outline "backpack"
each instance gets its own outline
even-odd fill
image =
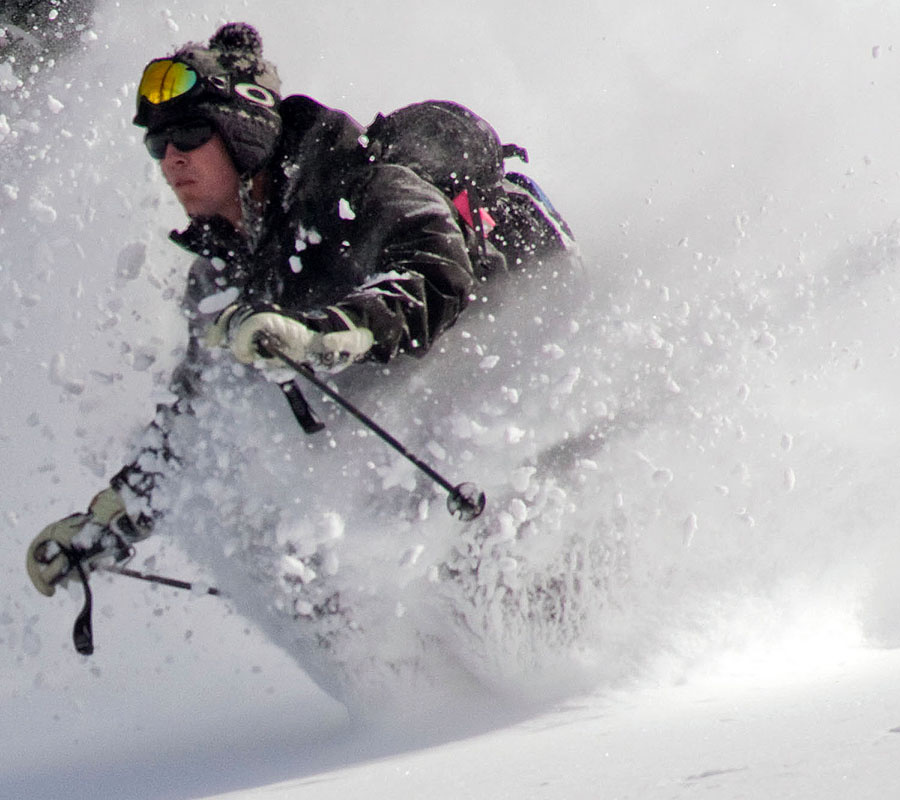
[[[528,153],[517,145],[502,144],[495,130],[484,120],[465,107],[453,102],[431,100],[410,105],[386,115],[379,114],[359,139],[365,144],[365,156],[369,161],[404,165],[439,189],[456,209],[468,241],[475,239],[473,264],[478,278],[560,254],[579,258],[571,230],[536,183],[524,174],[505,171],[505,159],[516,157],[527,163]],[[306,433],[314,433],[325,427],[315,415],[295,382],[286,382],[282,387],[297,420]]]
[[[379,114],[366,131],[368,160],[404,165],[442,191],[454,206],[464,226],[476,241],[477,256],[476,270],[481,275],[559,254],[574,254],[576,250],[572,231],[534,180],[523,174],[505,171],[505,160],[514,157],[528,163],[527,151],[515,144],[503,144],[493,127],[469,109],[455,102],[430,100],[406,106],[386,115]]]

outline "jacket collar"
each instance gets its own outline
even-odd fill
[[[343,112],[328,108],[309,97],[294,95],[283,100],[279,109],[283,121],[282,134],[270,165],[271,170],[266,207],[259,210],[250,198],[249,181],[243,182],[241,190],[241,203],[246,234],[239,232],[226,220],[221,217],[194,219],[184,231],[171,231],[170,239],[190,252],[209,258],[252,254],[273,219],[287,213],[299,197],[315,197],[344,184],[348,178],[351,167],[362,162],[364,152],[360,139],[365,129]]]

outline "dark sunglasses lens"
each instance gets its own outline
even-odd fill
[[[207,142],[213,137],[214,129],[208,124],[204,123],[202,124],[176,129],[172,131],[171,140],[175,147],[182,152],[187,152],[201,146]]]
[[[145,145],[151,157],[157,160],[161,160],[164,156],[169,140],[168,132],[158,132],[156,133],[150,133],[146,134],[144,139]]]
[[[210,140],[214,134],[212,126],[206,123],[202,123],[169,129],[154,133],[148,133],[145,137],[145,144],[150,154],[154,159],[161,160],[165,155],[167,147],[170,142],[181,152],[188,152],[201,146]]]

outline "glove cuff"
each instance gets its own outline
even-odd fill
[[[88,510],[96,523],[102,526],[106,526],[118,516],[127,513],[124,501],[119,493],[113,487],[108,487],[94,496],[89,504]]]
[[[234,312],[234,307],[229,307],[224,310],[207,329],[203,337],[203,341],[206,346],[210,348],[214,348],[224,345],[227,335],[227,327],[229,318]]]

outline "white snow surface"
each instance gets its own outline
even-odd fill
[[[0,798],[455,798],[883,798],[900,787],[900,548],[897,543],[898,367],[897,275],[900,270],[900,47],[900,7],[883,1],[566,3],[524,11],[517,3],[193,1],[133,5],[101,0],[82,48],[22,84],[4,64],[0,86],[0,505]],[[482,287],[471,307],[426,359],[346,371],[334,384],[412,449],[455,480],[476,482],[489,496],[484,517],[465,525],[445,512],[444,494],[328,401],[310,392],[329,432],[305,438],[270,384],[246,384],[226,360],[210,378],[211,397],[179,431],[194,460],[165,492],[170,514],[132,566],[196,582],[197,592],[153,587],[120,576],[94,575],[96,654],[78,657],[69,638],[83,596],[77,586],[48,600],[33,590],[23,569],[27,543],[48,522],[80,510],[133,453],[186,339],[177,305],[190,258],[165,240],[184,221],[130,123],[137,77],[146,62],[232,18],[256,24],[287,88],[347,110],[360,120],[423,98],[455,98],[492,121],[503,139],[528,147],[535,176],[573,226],[584,252],[583,274],[552,264]],[[346,613],[313,624],[307,613],[337,591]],[[229,597],[202,594],[212,584]]]

